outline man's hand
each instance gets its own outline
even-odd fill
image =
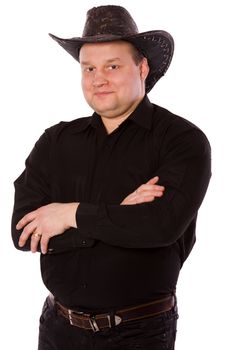
[[[158,180],[159,182],[159,177],[157,176],[148,181],[147,183],[142,185],[136,189],[133,193],[129,194],[122,202],[121,205],[128,205],[139,204],[148,202],[152,202],[155,198],[160,197],[163,195],[165,188],[164,186],[157,185]]]
[[[41,246],[41,250],[43,254],[47,253],[49,239],[54,236],[62,234],[66,230],[71,227],[77,227],[76,222],[76,211],[78,207],[79,203],[53,203],[46,205],[39,208],[38,209],[27,214],[17,223],[16,228],[18,230],[24,228],[19,240],[19,246],[23,247],[28,239],[31,235],[31,251],[36,252],[39,243]]]

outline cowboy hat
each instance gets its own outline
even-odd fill
[[[81,47],[86,43],[99,43],[119,40],[123,40],[131,43],[147,58],[150,69],[146,82],[146,92],[148,93],[159,79],[165,74],[170,64],[173,55],[174,47],[174,42],[172,37],[168,32],[161,30],[156,30],[139,33],[137,26],[133,19],[127,10],[121,6],[109,5],[92,8],[88,11],[82,37],[76,37],[69,39],[63,39],[51,34],[49,34],[52,38],[77,60],[79,60],[79,52]]]

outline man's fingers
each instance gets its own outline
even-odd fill
[[[33,235],[33,233],[36,229],[36,224],[34,221],[28,224],[28,225],[24,227],[23,231],[20,236],[19,241],[19,246],[22,247],[24,246],[27,240],[32,233]]]
[[[22,228],[30,222],[34,220],[35,216],[35,211],[31,212],[27,214],[17,223],[16,228],[18,230],[22,229]]]
[[[155,197],[159,197],[163,196],[163,191],[156,191],[155,193]]]
[[[31,252],[35,253],[36,251],[37,253],[38,244],[40,243],[41,235],[40,235],[37,233],[33,233],[31,236],[31,242],[30,246]]]
[[[46,254],[48,249],[48,245],[50,237],[47,235],[43,235],[41,239],[40,246],[41,244],[41,252],[44,254]]]
[[[165,188],[164,186],[157,185],[153,185],[146,184],[142,185],[134,192],[138,194],[143,194],[145,192],[150,191],[154,193],[157,192],[162,192],[166,189]]]
[[[121,204],[126,205],[138,204],[148,202],[155,200],[155,198],[162,197],[164,193],[165,189],[165,187],[163,186],[157,185],[158,180],[159,182],[159,178],[160,177],[156,176],[152,178],[146,183],[140,186],[132,193],[123,200]]]
[[[155,197],[153,196],[147,195],[149,196],[142,196],[138,198],[137,197],[136,204],[140,204],[148,202],[152,202],[153,201]],[[131,203],[134,204],[136,203]]]
[[[152,178],[146,183],[148,184],[152,184],[152,185],[157,183],[159,181],[159,177],[157,176],[156,176]]]
[[[128,203],[133,204],[138,204],[146,202],[150,202],[154,200],[156,199],[154,198],[162,197],[163,195],[163,191],[153,191],[149,190],[151,191],[144,191],[143,193],[139,193],[135,192],[133,195],[132,194],[128,200]]]
[[[31,234],[31,238],[30,249],[32,253],[33,253],[37,252],[38,248],[38,245],[40,245],[42,254],[46,254],[47,253],[49,240],[50,239],[49,235],[45,234],[40,234],[37,232]]]

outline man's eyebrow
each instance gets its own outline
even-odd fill
[[[110,63],[118,60],[119,62],[120,60],[120,58],[118,57],[114,57],[116,58],[109,59],[105,62]]]
[[[107,63],[111,63],[116,61],[120,61],[120,58],[116,57],[114,58],[108,59],[104,62]],[[87,61],[80,61],[80,64],[85,65],[93,65],[91,62]]]

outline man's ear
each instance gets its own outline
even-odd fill
[[[149,67],[148,63],[147,58],[143,57],[143,58],[140,64],[140,74],[141,78],[145,81],[149,73],[150,68]]]

